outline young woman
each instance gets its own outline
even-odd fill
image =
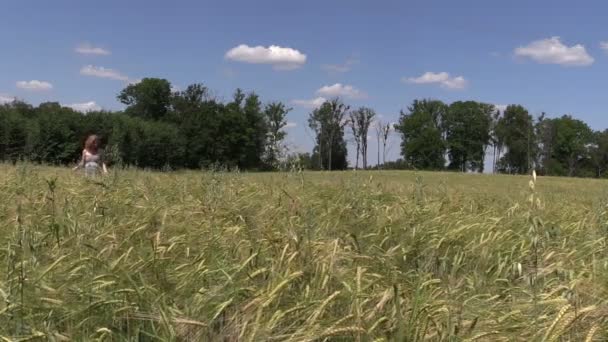
[[[90,135],[86,140],[84,148],[82,154],[81,160],[76,166],[73,170],[76,170],[80,168],[85,168],[85,176],[92,176],[96,175],[99,171],[100,167],[104,174],[108,172],[105,164],[103,161],[102,156],[99,150],[99,138],[95,135]]]

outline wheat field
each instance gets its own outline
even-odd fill
[[[0,165],[0,337],[6,341],[475,341],[604,341],[608,340],[608,181],[579,179],[403,172],[267,173],[182,172],[160,173],[132,170],[113,170],[104,178],[88,179],[67,169],[25,165]]]

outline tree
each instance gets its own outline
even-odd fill
[[[208,89],[203,84],[197,83],[189,86],[183,91],[174,92],[171,97],[172,117],[172,122],[181,123],[190,116],[201,110],[205,104],[214,100],[210,97]]]
[[[268,125],[267,136],[268,142],[266,147],[265,164],[276,169],[282,150],[284,150],[283,141],[287,133],[283,129],[287,125],[286,118],[287,114],[293,109],[286,107],[282,102],[271,102],[264,107],[264,114]]]
[[[153,78],[144,78],[138,83],[129,85],[121,91],[117,98],[122,103],[128,106],[124,111],[129,115],[146,119],[161,120],[167,119],[167,114],[171,105],[172,95],[170,82],[165,79]]]
[[[542,142],[544,155],[542,160],[544,169],[547,174],[566,176],[573,176],[578,175],[579,167],[585,163],[590,157],[589,153],[589,149],[593,144],[593,135],[592,131],[587,124],[580,120],[575,119],[568,115],[565,115],[559,118],[549,119],[544,119],[542,129],[543,129]]]
[[[27,138],[26,119],[19,112],[15,110],[9,105],[0,106],[0,160],[9,160],[14,162],[24,157],[25,153],[25,144],[23,143]]]
[[[462,102],[462,100],[451,104],[446,113],[443,123],[448,154],[450,159],[449,168],[464,172],[468,170],[480,172],[483,172],[484,164],[485,151],[490,142],[490,130],[492,118],[492,114],[495,110],[493,105],[471,101]]]
[[[393,128],[402,134],[401,154],[408,165],[416,169],[435,170],[442,169],[445,165],[445,143],[443,139],[442,121],[446,113],[447,107],[443,102],[435,100],[415,100],[408,108],[409,114],[401,110],[399,122]]]
[[[555,133],[554,126],[551,120],[546,118],[546,114],[543,112],[539,117],[535,125],[535,135],[537,139],[536,143],[538,151],[537,156],[537,170],[542,175],[548,174],[548,167],[551,162],[551,157]]]
[[[387,144],[390,133],[392,129],[392,125],[389,123],[387,123],[383,125],[380,125],[381,131],[381,137],[383,149],[382,158],[383,165],[386,161],[386,152]]]
[[[359,154],[362,156],[363,168],[367,170],[368,132],[370,127],[376,115],[375,111],[373,109],[365,107],[361,107],[350,113],[350,123],[355,139],[357,150],[356,164],[358,167]]]
[[[497,141],[506,148],[506,152],[498,161],[500,171],[508,173],[525,174],[533,167],[536,154],[536,150],[534,125],[532,117],[525,108],[519,105],[511,105],[507,107],[502,116],[498,121],[495,129]]]
[[[254,93],[251,93],[246,96],[243,108],[243,114],[245,122],[245,131],[246,139],[245,156],[244,161],[240,163],[240,167],[248,169],[254,169],[262,167],[262,162],[266,149],[268,126],[265,114],[262,109],[262,105],[258,95]]]
[[[36,118],[39,128],[37,144],[35,148],[37,152],[38,161],[54,164],[66,164],[78,158],[80,154],[82,145],[81,140],[86,138],[81,125],[83,116],[70,108],[62,107],[58,102],[49,102],[40,104],[36,110]]]
[[[608,168],[608,129],[603,131],[598,131],[593,133],[593,143],[589,146],[590,156],[590,160],[591,164],[594,169],[593,176],[600,178],[605,177],[604,173]]]
[[[497,165],[502,155],[502,151],[503,143],[501,139],[501,135],[499,131],[500,129],[498,123],[501,117],[501,112],[497,108],[492,117],[490,135],[490,141],[492,145],[493,151],[492,155],[493,159],[492,164],[492,172],[495,173],[497,172]]]
[[[316,132],[316,143],[315,152],[319,159],[320,168],[323,169],[326,165],[328,170],[337,169],[347,169],[346,150],[346,143],[344,139],[344,126],[347,124],[346,115],[350,108],[349,106],[345,104],[338,98],[325,102],[319,108],[312,111],[309,116],[309,126]]]
[[[351,111],[349,115],[349,125],[351,128],[356,148],[356,158],[355,169],[358,169],[359,165],[359,159],[361,147],[360,133],[361,134],[360,130],[359,130],[354,111]]]

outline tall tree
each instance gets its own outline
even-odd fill
[[[590,162],[594,169],[593,176],[600,178],[605,177],[605,172],[608,168],[608,129],[603,131],[598,131],[593,133],[593,143],[589,146],[590,154]]]
[[[408,114],[401,110],[399,122],[395,126],[395,130],[401,133],[402,138],[401,149],[401,154],[406,162],[411,167],[418,169],[424,169],[435,170],[442,169],[445,165],[445,144],[443,138],[442,122],[447,110],[447,106],[443,102],[436,100],[415,100],[408,108]]]
[[[369,129],[376,115],[375,111],[373,109],[365,107],[361,107],[354,111],[350,113],[351,121],[351,126],[353,129],[353,133],[357,132],[355,139],[358,140],[357,145],[360,152],[362,159],[363,167],[365,170],[368,166],[368,153],[368,135]],[[358,155],[357,158],[358,161]]]
[[[209,94],[208,88],[201,84],[197,83],[188,86],[185,90],[174,92],[171,99],[172,115],[172,121],[179,123],[183,123],[188,117],[201,110],[207,102],[213,101]]]
[[[315,130],[317,143],[315,150],[319,157],[321,170],[326,166],[328,170],[337,169],[346,169],[348,164],[346,158],[346,143],[344,139],[344,128],[347,122],[346,117],[350,107],[342,102],[340,99],[336,98],[325,102],[321,106],[310,113],[308,122],[311,129]]]
[[[389,122],[385,124],[381,125],[381,129],[382,151],[382,163],[385,164],[386,162],[386,153],[387,145],[390,134],[392,130],[392,126]]]
[[[500,138],[501,138],[500,129],[498,123],[501,117],[501,111],[497,108],[495,112],[493,113],[492,118],[491,124],[490,139],[492,146],[493,150],[492,157],[493,157],[492,164],[492,172],[495,173],[497,172],[497,166],[498,162],[502,155],[502,149],[503,143]]]
[[[555,135],[555,129],[552,120],[546,118],[546,114],[543,112],[538,118],[535,127],[535,133],[538,152],[537,157],[537,166],[536,168],[541,175],[548,175],[548,166],[550,165],[554,139]]]
[[[361,133],[360,131],[357,123],[355,111],[351,111],[349,114],[349,125],[351,128],[355,144],[356,150],[356,156],[355,169],[359,169],[359,158],[361,150],[361,142],[360,137]]]
[[[484,166],[485,151],[490,142],[490,130],[492,115],[495,111],[493,105],[471,101],[462,102],[462,100],[451,104],[447,111],[443,122],[445,131],[446,142],[450,159],[449,168],[464,172],[468,170],[472,171],[483,172]]]
[[[570,115],[565,115],[559,118],[549,119],[543,119],[543,129],[545,133],[542,137],[543,150],[546,154],[543,159],[543,166],[547,173],[554,175],[573,176],[578,175],[579,168],[584,162],[590,158],[589,153],[589,148],[593,143],[593,135],[592,131],[587,124],[580,120],[572,118]]]
[[[495,131],[497,140],[506,148],[506,152],[500,159],[498,163],[501,172],[522,174],[526,174],[533,167],[536,154],[535,133],[533,119],[526,109],[519,105],[511,105],[507,107],[502,116],[498,121]]]
[[[261,167],[264,154],[266,149],[267,133],[268,126],[265,114],[262,109],[262,105],[258,95],[254,93],[251,93],[246,96],[243,111],[246,126],[247,144],[245,154],[245,162],[240,166],[249,169]]]
[[[286,135],[284,128],[287,124],[286,119],[287,114],[293,109],[286,107],[282,102],[271,102],[265,106],[264,111],[268,125],[268,131],[267,135],[268,143],[267,142],[265,161],[266,165],[276,168],[277,165],[282,152],[284,150],[283,141]]]
[[[171,104],[172,95],[170,82],[165,79],[153,78],[144,78],[138,83],[129,85],[121,91],[117,98],[122,103],[128,106],[124,111],[129,115],[146,119],[162,120],[167,119],[167,114]]]

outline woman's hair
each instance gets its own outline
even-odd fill
[[[99,140],[97,135],[91,135],[86,139],[85,144],[85,146],[84,146],[86,150],[91,152],[96,153],[99,147],[98,144],[99,144]]]

